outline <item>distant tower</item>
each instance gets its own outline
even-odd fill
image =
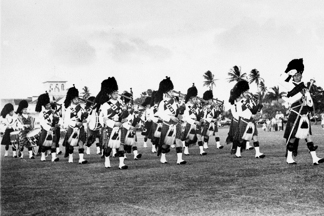
[[[45,91],[47,91],[48,92],[50,97],[55,97],[55,99],[66,97],[65,96],[67,92],[66,85],[66,81],[56,76],[52,76],[48,81],[43,82],[44,87]]]

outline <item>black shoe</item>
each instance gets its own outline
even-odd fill
[[[255,158],[264,158],[266,156],[263,154],[259,156],[255,156]]]
[[[208,153],[204,152],[199,154],[202,156],[208,155],[206,154]]]
[[[241,156],[236,156],[235,154],[235,158],[241,158]]]
[[[224,146],[221,146],[217,149],[223,149]]]
[[[186,164],[186,161],[182,161],[179,163],[177,163],[177,165],[181,165]]]
[[[55,158],[53,162],[55,162],[59,161],[59,160],[58,156],[57,158]]]
[[[121,167],[118,168],[122,170],[124,169],[128,169],[128,167],[129,166],[125,165]]]
[[[83,160],[82,162],[79,162],[79,164],[86,164],[87,162],[87,160]]]
[[[139,154],[133,159],[137,160],[141,158],[142,156],[142,154]]]
[[[62,153],[62,151],[60,151],[56,154],[59,155],[63,154]]]
[[[31,159],[35,159],[35,157],[33,156],[31,157],[29,158]]]

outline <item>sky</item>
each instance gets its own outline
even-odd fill
[[[278,85],[279,75],[284,72],[290,60],[303,57],[305,66],[304,81],[315,78],[317,85],[324,86],[322,63],[324,59],[324,1],[320,0],[303,1],[299,0],[198,0],[86,0],[1,0],[1,59],[0,98],[21,98],[43,94],[42,82],[47,81],[54,75],[68,81],[69,86],[75,85],[80,91],[86,85],[95,96],[100,90],[101,81],[111,76],[116,78],[120,92],[132,88],[135,96],[148,89],[157,90],[161,80],[170,75],[175,90],[185,93],[194,82],[198,90],[198,96],[202,96],[207,87],[203,86],[203,74],[210,69],[217,80],[213,91],[214,97],[227,101],[232,87],[235,83],[228,83],[228,72],[236,65],[241,67],[242,72],[248,73],[253,69],[259,70],[268,88]],[[255,90],[255,84],[251,84],[251,91]]]

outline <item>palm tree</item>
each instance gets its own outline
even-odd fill
[[[214,74],[212,74],[212,72],[208,70],[209,71],[205,72],[203,76],[205,79],[203,86],[208,86],[210,90],[213,90],[213,86],[216,86],[215,81],[218,79],[214,79]]]
[[[280,92],[279,87],[280,86],[275,86],[270,89],[274,92],[269,92],[268,95],[269,99],[273,101],[274,100],[278,102],[278,100],[282,98],[285,93],[286,92]]]
[[[229,78],[228,77],[229,82],[235,82],[233,81],[237,82],[241,80],[246,80],[247,78],[247,74],[245,73],[242,74],[241,72],[241,68],[237,67],[239,66],[233,66],[235,67],[231,68],[230,72],[228,72]]]
[[[83,92],[82,93],[83,97],[82,95],[83,99],[87,99],[90,95],[90,92],[88,87],[86,86],[85,86],[82,88]]]
[[[251,85],[254,81],[259,89],[259,87],[260,83],[265,81],[263,80],[265,79],[261,78],[260,73],[257,69],[253,69],[253,71],[252,69],[249,75],[249,82]]]

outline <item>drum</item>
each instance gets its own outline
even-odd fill
[[[19,132],[21,131],[14,131],[10,133],[10,141],[14,148],[17,148],[18,146],[19,136]]]
[[[99,117],[97,112],[93,111],[92,112],[90,116],[89,115],[88,124],[88,128],[93,131],[99,130],[99,129],[101,126],[99,122]]]
[[[35,129],[29,132],[28,132],[26,136],[28,140],[31,145],[31,147],[36,147],[38,145],[39,137],[40,139],[41,129],[39,128],[37,129]]]

